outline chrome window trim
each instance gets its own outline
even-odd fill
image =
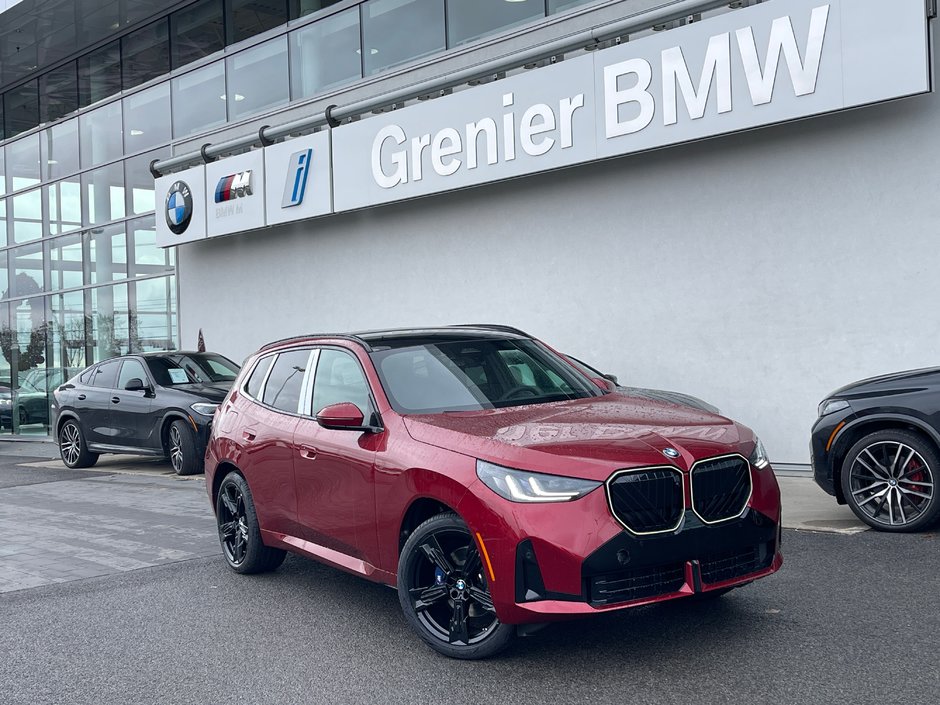
[[[614,520],[632,534],[638,536],[645,536],[672,533],[680,529],[684,522],[686,510],[686,485],[684,475],[680,468],[673,465],[657,465],[618,470],[608,477],[604,484],[608,507]],[[681,511],[677,523],[671,528],[647,532],[636,531],[627,525],[617,514],[613,507],[610,486],[618,477],[627,474],[652,471],[654,470],[665,470],[673,472],[679,476],[682,499],[681,504]]]
[[[714,525],[737,519],[743,516],[749,508],[751,499],[753,495],[753,472],[750,462],[741,453],[731,453],[702,459],[694,462],[689,471],[689,487],[691,508],[696,517],[706,525]],[[708,521],[697,511],[695,503],[693,475],[698,466],[704,463],[707,463],[729,458],[740,458],[744,463],[748,470],[748,477],[749,489],[747,497],[742,508],[737,514],[714,521]]]
[[[268,358],[272,358],[271,363],[263,376],[259,390],[262,397],[271,371],[278,353],[269,354],[261,356],[256,360],[245,378],[245,382],[240,386],[240,392],[249,399],[259,404],[264,404],[252,395],[246,390],[251,378],[261,361]]]
[[[297,414],[303,417],[312,417],[306,410],[311,409],[312,403],[312,388],[320,353],[320,348],[312,348],[308,357],[308,361],[298,401]]]

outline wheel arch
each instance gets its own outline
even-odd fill
[[[841,429],[834,442],[830,456],[834,486],[838,502],[843,505],[845,501],[841,480],[842,465],[850,449],[863,437],[875,432],[887,430],[895,430],[911,432],[918,435],[940,453],[940,433],[926,422],[915,417],[899,414],[880,414],[871,416],[866,416],[851,422]]]
[[[172,423],[177,420],[182,421],[191,427],[194,425],[191,419],[186,413],[176,409],[172,409],[167,411],[161,421],[160,432],[160,441],[164,452],[168,452],[168,443],[169,429]],[[195,434],[197,429],[193,428]]]
[[[213,511],[215,511],[216,504],[218,497],[218,492],[222,482],[231,472],[234,472],[242,477],[247,484],[248,481],[243,472],[235,464],[230,461],[221,461],[217,466],[214,472],[211,490],[211,499]]]
[[[455,509],[447,503],[437,498],[426,496],[422,496],[414,499],[409,505],[404,514],[400,523],[398,546],[398,553],[399,557],[408,538],[416,528],[429,519],[440,514],[448,512],[457,513]]]
[[[57,440],[62,427],[67,420],[72,419],[76,420],[81,425],[81,419],[75,411],[70,409],[68,410],[64,410],[60,412],[56,420],[55,431],[55,439]]]

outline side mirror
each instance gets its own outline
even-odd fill
[[[364,418],[362,413],[356,405],[348,402],[342,402],[325,407],[316,414],[316,421],[324,428],[342,430],[364,430]]]
[[[616,386],[619,385],[618,379],[616,375],[610,374],[604,374],[603,377],[611,382]]]
[[[148,388],[140,378],[131,378],[126,384],[124,389],[127,391],[147,391]]]
[[[591,377],[591,381],[597,386],[601,389],[605,391],[610,392],[616,391],[616,385],[612,381],[605,377]]]

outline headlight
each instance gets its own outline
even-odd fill
[[[197,413],[204,416],[212,416],[220,405],[215,403],[193,403],[190,408]]]
[[[820,417],[826,415],[849,408],[849,404],[847,401],[840,399],[827,399],[820,403],[818,407],[818,414]]]
[[[766,468],[769,464],[769,459],[765,449],[759,437],[756,441],[755,447],[749,459],[750,464],[754,467],[759,470]]]
[[[484,484],[503,498],[515,502],[564,502],[576,499],[590,492],[600,486],[601,482],[529,472],[506,468],[477,459],[476,467],[477,475]]]

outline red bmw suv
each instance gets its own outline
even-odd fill
[[[712,597],[775,572],[780,566],[780,494],[762,445],[751,430],[721,416],[683,406],[608,391],[546,345],[512,328],[480,326],[306,336],[268,344],[248,361],[215,418],[205,463],[207,486],[216,515],[224,557],[235,572],[252,573],[276,569],[288,550],[396,588],[406,619],[425,643],[447,656],[470,659],[489,656],[546,622],[673,599]]]

